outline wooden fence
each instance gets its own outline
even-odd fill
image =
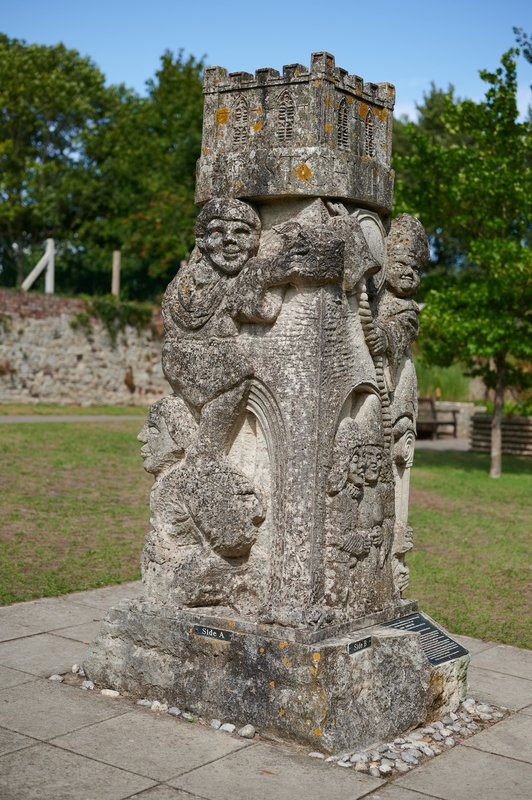
[[[532,417],[507,416],[502,419],[502,453],[507,454],[520,455],[532,457]],[[471,449],[475,451],[490,452],[492,415],[484,414],[474,414],[471,419]]]

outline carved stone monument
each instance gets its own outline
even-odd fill
[[[94,681],[136,695],[163,698],[204,717],[220,717],[332,751],[396,735],[446,709],[452,710],[464,695],[468,655],[436,626],[426,626],[415,601],[401,597],[409,582],[405,554],[413,545],[408,522],[408,488],[416,431],[417,389],[410,347],[417,335],[419,310],[413,298],[430,251],[423,228],[415,218],[403,214],[390,223],[394,175],[390,168],[394,88],[389,84],[369,84],[337,67],[331,54],[315,53],[309,70],[299,65],[229,75],[221,67],[204,70],[205,105],[202,155],[198,164],[196,246],[189,261],[168,286],[163,303],[165,330],[163,368],[174,394],[153,405],[140,436],[145,469],[156,476],[151,495],[152,527],[141,558],[145,597],[111,608],[84,668]]]

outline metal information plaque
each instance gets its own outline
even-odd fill
[[[421,614],[415,613],[400,619],[390,621],[382,624],[383,627],[389,627],[402,630],[420,633],[422,647],[431,665],[438,665],[468,654],[467,650],[452,639]]]
[[[372,646],[372,640],[370,636],[355,642],[348,643],[347,648],[348,655],[353,655],[359,652],[368,648]]]
[[[202,625],[195,624],[193,631],[194,635],[196,635],[218,640],[223,641],[231,641],[233,634],[233,632]]]

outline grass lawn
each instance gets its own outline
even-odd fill
[[[109,415],[132,416],[146,416],[148,412],[148,407],[136,406],[114,406],[110,405],[92,406],[67,405],[49,404],[42,403],[32,404],[15,403],[7,404],[0,404],[0,415],[65,415],[69,414],[78,415]]]
[[[421,608],[453,632],[532,649],[532,460],[508,456],[503,457],[503,476],[497,480],[488,478],[489,456],[476,453],[417,451],[411,477],[410,522],[414,529],[414,551],[407,557],[411,577],[408,595],[419,599]]]
[[[143,419],[105,422],[26,424],[3,424],[0,429],[0,484],[2,488],[2,522],[0,530],[0,605],[136,579],[140,577],[139,558],[144,536],[149,529],[149,492],[153,478],[144,472],[136,436],[143,424]]]
[[[143,472],[136,436],[143,422],[139,418],[104,422],[28,424],[7,424],[0,427],[0,484],[2,488],[2,522],[0,536],[0,605],[136,579],[139,575],[139,558],[145,533],[149,530],[149,491],[153,479]],[[408,557],[411,573],[409,596],[419,598],[421,608],[454,632],[532,648],[532,461],[504,456],[503,475],[497,482],[488,478],[488,456],[473,453],[418,451],[412,472],[410,521],[414,529],[415,550]]]

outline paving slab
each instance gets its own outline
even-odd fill
[[[532,705],[530,705],[520,710],[520,713],[532,716]]]
[[[148,779],[45,744],[40,744],[28,750],[23,750],[0,758],[0,797],[5,800],[122,800],[153,785],[153,781]]]
[[[0,629],[3,624],[19,625],[28,629],[26,635],[40,632],[44,632],[102,619],[102,614],[85,604],[73,601],[70,596],[56,598],[48,598],[6,606],[0,608]]]
[[[464,742],[465,746],[526,762],[532,765],[532,717],[524,714],[515,714]],[[532,783],[530,788],[532,797]]]
[[[89,644],[97,635],[100,629],[101,623],[100,621],[84,623],[80,625],[54,630],[53,635],[70,639],[80,642],[84,644]]]
[[[39,626],[26,626],[12,621],[7,617],[0,617],[0,642],[23,638],[30,635],[42,632],[42,628]]]
[[[70,594],[65,596],[72,602],[79,604],[83,604],[102,609],[105,611],[125,598],[132,599],[142,595],[143,585],[141,580],[125,583]]]
[[[421,767],[398,779],[395,783],[402,788],[407,788],[440,800],[457,800],[462,797],[471,800],[530,800],[532,793],[532,765],[527,763],[461,745],[426,763]]]
[[[367,800],[428,800],[428,796],[417,792],[400,787],[393,783],[389,783],[385,788],[379,789],[375,792],[367,796]],[[431,798],[436,797],[431,794]],[[440,796],[438,794],[438,800]]]
[[[171,786],[183,789],[208,800],[293,800],[300,798],[307,800],[356,800],[385,784],[381,780],[349,770],[319,763],[309,757],[288,753],[278,748],[263,744],[257,744],[168,781]]]
[[[0,728],[0,756],[31,746],[33,746],[39,743],[35,739],[24,736],[4,728]]]
[[[124,713],[126,707],[101,695],[46,680],[37,680],[0,691],[0,725],[10,730],[41,740],[47,740]]]
[[[478,654],[475,659],[475,666],[514,676],[532,681],[532,651],[506,645],[497,645]]]
[[[477,654],[492,647],[497,647],[496,643],[488,640],[486,641],[467,636],[451,633],[452,638],[468,650],[472,657]]]
[[[475,699],[485,701],[508,708],[515,711],[524,708],[532,703],[532,681],[519,678],[492,670],[482,669],[472,663],[468,670],[468,694]]]
[[[55,673],[63,673],[70,669],[74,663],[82,663],[87,653],[88,647],[82,643],[47,633],[41,634],[0,644],[0,665],[9,667],[38,676],[47,677]]]
[[[188,792],[165,785],[158,785],[139,794],[132,795],[128,800],[198,800],[198,795],[194,795]]]
[[[147,710],[135,709],[129,713],[54,739],[52,744],[131,771],[162,782],[240,749],[251,746],[248,741],[215,731],[209,728]]]
[[[0,665],[0,690],[21,684],[29,681],[36,680],[36,677],[24,672],[6,667]]]

